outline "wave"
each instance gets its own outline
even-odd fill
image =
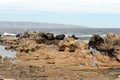
[[[92,37],[94,35],[80,35],[80,37]],[[107,36],[105,35],[107,34],[103,34],[99,36],[104,37]]]
[[[1,35],[12,36],[16,36],[17,34],[8,33],[4,33]]]
[[[82,35],[79,37],[92,37],[92,35]]]

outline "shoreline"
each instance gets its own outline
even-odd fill
[[[16,65],[18,69],[19,65],[20,66],[25,68],[23,71],[27,71],[26,72],[22,74],[22,76],[24,80],[25,76],[23,74],[29,76],[30,73],[31,75],[30,69],[25,69],[28,68],[32,68],[34,77],[31,80],[36,77],[35,76],[40,77],[40,74],[42,73],[48,76],[42,76],[42,78],[50,79],[59,78],[54,76],[56,72],[56,76],[57,76],[68,74],[68,76],[71,80],[73,78],[75,79],[79,72],[80,72],[84,80],[85,76],[84,74],[87,74],[86,70],[88,70],[89,73],[93,74],[93,71],[89,72],[89,70],[96,70],[97,77],[101,76],[102,74],[97,73],[97,71],[110,69],[114,68],[118,68],[119,71],[120,63],[116,60],[119,59],[119,54],[116,55],[116,54],[112,57],[109,56],[107,50],[106,53],[108,54],[102,54],[99,50],[106,50],[106,48],[104,48],[104,44],[105,42],[102,43],[102,41],[97,40],[96,41],[94,37],[91,37],[91,39],[89,42],[94,39],[94,41],[92,44],[92,46],[97,47],[95,48],[100,49],[92,52],[92,57],[90,54],[89,44],[82,40],[74,40],[78,38],[72,35],[71,35],[68,37],[62,34],[55,36],[51,33],[37,32],[27,32],[27,31],[22,34],[16,35],[18,36],[9,35],[5,35],[1,36],[2,38],[1,42],[0,40],[1,45],[5,45],[7,50],[13,50],[17,52],[15,60],[23,60],[19,62],[14,63],[16,64],[9,63],[9,58],[8,61],[9,65],[13,64],[11,65],[13,66],[9,66],[10,68],[12,67],[15,68]],[[35,74],[40,70],[36,71],[36,67],[41,67],[48,68],[44,71],[38,74],[39,75]],[[87,76],[88,80],[90,77],[88,76],[94,77],[96,80],[96,76],[90,75]],[[16,71],[16,69],[10,69],[12,71]],[[100,44],[98,45],[102,45],[102,47],[97,45],[98,42]],[[71,71],[75,73],[74,75],[69,71]],[[109,36],[113,36],[110,32]],[[100,38],[97,39],[102,39],[101,37],[97,36],[98,37]],[[4,67],[7,66],[5,62]],[[63,69],[63,71],[62,71],[58,69]],[[17,75],[21,75],[21,74],[17,73]],[[61,76],[62,80],[64,80],[62,76]],[[118,37],[117,39],[119,40],[120,38]],[[109,51],[109,46],[107,48]],[[81,72],[81,71],[84,73],[83,75]],[[70,77],[70,75],[72,75],[74,76]],[[111,38],[107,36],[108,37],[107,39]],[[19,68],[18,72],[21,69]],[[39,78],[36,78],[36,80],[39,79]],[[116,50],[116,46],[112,46],[115,47]],[[111,53],[114,54],[114,52]],[[116,76],[118,73],[116,74],[115,72]],[[110,77],[109,75],[108,79]],[[30,78],[27,79],[30,80]],[[58,72],[55,71],[57,70]],[[103,78],[105,77],[100,77]]]

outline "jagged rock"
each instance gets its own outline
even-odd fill
[[[89,42],[89,46],[93,48],[95,48],[99,51],[102,51],[107,52],[109,57],[115,57],[119,62],[120,60],[120,35],[117,35],[113,33],[110,32],[106,34],[105,40],[98,35],[93,35],[90,40]]]
[[[91,37],[91,38],[88,44],[90,47],[95,48],[100,51],[107,51],[108,50],[103,38],[102,39],[99,35],[95,34]]]
[[[87,49],[87,43],[81,41],[77,41],[77,42],[73,39],[75,38],[65,38],[65,39],[60,41],[58,44],[58,50],[61,51],[66,51],[73,52],[77,49]]]

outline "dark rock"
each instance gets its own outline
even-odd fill
[[[65,37],[65,35],[63,34],[59,35],[56,35],[55,39],[58,40],[63,40]]]
[[[20,33],[15,36],[20,38],[22,35],[21,33]]]
[[[107,51],[107,48],[105,44],[104,39],[99,36],[100,35],[94,34],[91,38],[88,44],[90,46],[88,47],[96,48],[98,50],[103,51]]]
[[[71,38],[78,39],[80,39],[74,35],[72,35]]]

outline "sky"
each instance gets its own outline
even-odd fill
[[[27,22],[41,22],[54,23],[71,24],[79,25],[88,27],[101,28],[120,28],[120,0],[0,0],[0,21],[9,21],[20,22],[18,21]]]

